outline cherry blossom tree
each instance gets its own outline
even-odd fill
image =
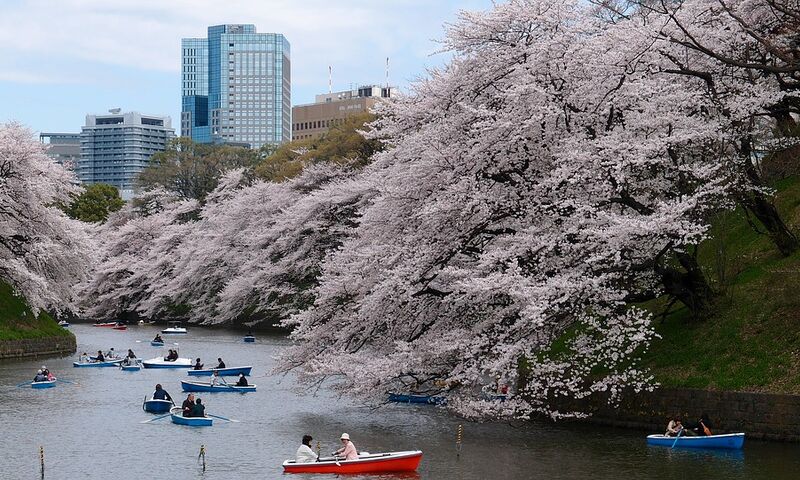
[[[56,205],[68,203],[78,189],[73,184],[73,175],[48,157],[45,153],[42,145],[33,138],[32,132],[16,123],[0,125],[0,279],[12,285],[17,293],[25,299],[36,313],[40,308],[55,311],[73,310],[75,305],[74,285],[85,278],[89,261],[90,241],[80,222],[69,219]]]
[[[714,108],[713,99],[691,84],[700,80],[656,75],[653,62],[662,62],[640,23],[621,25],[598,21],[580,2],[520,0],[498,5],[488,13],[466,13],[449,30],[445,44],[455,55],[449,65],[418,84],[413,94],[388,106],[376,126],[392,145],[366,172],[379,192],[342,248],[326,260],[313,307],[290,320],[298,345],[284,357],[283,370],[296,369],[310,381],[336,377],[340,389],[378,400],[389,390],[419,390],[448,396],[452,407],[466,414],[528,414],[539,411],[561,416],[552,406],[559,397],[580,397],[607,391],[615,399],[624,387],[648,388],[649,377],[637,364],[636,357],[654,336],[649,314],[629,302],[671,293],[697,312],[704,311],[712,293],[693,255],[693,247],[707,236],[707,212],[727,206],[731,176],[723,158],[728,158],[724,116]],[[476,400],[476,392],[498,376],[519,385],[515,399],[501,404]]]

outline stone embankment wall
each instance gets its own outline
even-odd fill
[[[745,432],[749,438],[783,441],[800,442],[800,395],[790,395],[684,389],[660,388],[653,392],[644,392],[636,394],[626,394],[618,408],[609,407],[600,396],[589,401],[588,411],[593,415],[587,421],[591,423],[645,430],[651,433],[664,433],[670,416],[679,415],[685,424],[695,422],[702,413],[707,413],[713,425],[713,433]],[[581,406],[573,403],[564,408]]]
[[[74,335],[63,336],[14,340],[4,340],[0,341],[0,359],[41,356],[60,355],[73,354],[76,350],[76,339]]]

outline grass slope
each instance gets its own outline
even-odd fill
[[[14,295],[13,288],[4,282],[0,281],[0,340],[4,340],[61,336],[69,336],[73,334],[61,327],[57,323],[50,315],[43,311],[39,313],[38,317],[34,317],[33,313],[24,300]]]
[[[767,236],[756,232],[740,209],[719,215],[713,222],[712,238],[700,245],[698,258],[708,277],[720,293],[715,315],[701,322],[692,321],[685,308],[676,309],[662,320],[657,320],[657,331],[663,338],[655,341],[643,358],[644,362],[654,373],[657,381],[666,386],[800,394],[800,252],[786,258],[780,256]],[[777,185],[776,205],[793,232],[800,232],[800,178],[790,178]],[[648,305],[654,311],[663,311],[663,301]]]

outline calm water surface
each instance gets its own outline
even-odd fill
[[[260,335],[255,344],[241,343],[241,332],[192,328],[187,336],[165,336],[165,340],[179,343],[181,357],[201,357],[207,366],[221,356],[228,366],[254,365],[251,383],[258,384],[258,392],[244,395],[227,393],[199,394],[207,407],[207,412],[240,420],[240,424],[215,420],[213,428],[196,428],[174,425],[167,418],[146,424],[139,423],[154,417],[141,410],[142,399],[160,382],[178,403],[184,398],[179,381],[186,377],[186,370],[145,370],[125,373],[113,368],[72,368],[73,358],[49,358],[44,360],[0,361],[0,479],[39,479],[39,445],[45,447],[46,479],[270,479],[279,478],[296,480],[334,478],[329,475],[283,475],[280,463],[293,455],[304,432],[321,441],[323,453],[338,447],[338,435],[348,431],[359,450],[379,451],[421,449],[425,453],[418,472],[410,475],[347,476],[351,479],[373,478],[474,479],[643,479],[647,478],[758,479],[800,479],[800,445],[747,441],[743,452],[673,450],[646,446],[642,432],[542,422],[516,427],[506,424],[468,423],[432,406],[394,405],[375,411],[321,389],[313,395],[299,395],[292,377],[267,376],[275,355],[289,344],[285,337]],[[133,326],[124,332],[73,324],[80,351],[94,352],[112,347],[121,352],[131,347],[142,360],[165,354],[164,350],[148,345],[158,329],[150,326]],[[59,377],[77,382],[76,386],[63,383],[52,389],[14,388],[19,383],[29,379],[43,363]],[[456,456],[455,433],[459,423],[464,424],[464,442],[460,457]],[[206,472],[202,471],[198,456],[201,444],[206,447]]]

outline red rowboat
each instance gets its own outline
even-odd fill
[[[331,457],[322,457],[321,461],[308,463],[297,463],[293,460],[287,460],[283,463],[284,473],[324,473],[343,474],[416,471],[422,457],[422,451],[415,450],[359,455],[358,460],[336,460]]]
[[[113,329],[118,330],[126,330],[127,328],[127,326],[125,325],[116,325],[118,326],[114,326]]]
[[[118,325],[116,322],[110,322],[108,323],[96,323],[92,325],[95,327],[114,327]]]

